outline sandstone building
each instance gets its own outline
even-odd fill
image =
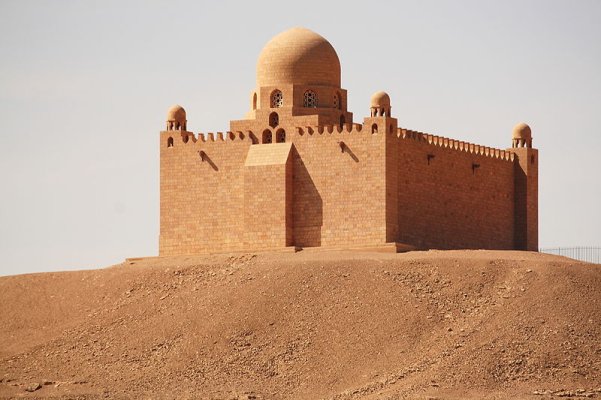
[[[347,107],[347,91],[341,87],[341,69],[337,53],[327,40],[308,29],[294,28],[275,36],[263,49],[257,62],[256,85],[250,96],[250,110],[243,119],[230,121],[230,131],[196,135],[188,130],[186,112],[177,105],[168,111],[166,127],[160,134],[160,255],[177,255],[208,252],[310,247],[408,249],[451,249],[470,248],[538,250],[538,151],[533,148],[530,127],[521,123],[514,128],[511,148],[503,150],[401,128],[394,117],[389,96],[382,91],[372,95],[369,116],[357,125]]]

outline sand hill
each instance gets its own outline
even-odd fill
[[[438,251],[389,254],[351,252],[302,251],[298,253],[228,255],[140,260],[98,270],[0,277],[0,397],[50,398],[255,399],[499,399],[507,398],[546,399],[565,397],[601,398],[601,266],[538,253],[482,251]]]

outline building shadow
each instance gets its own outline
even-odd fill
[[[200,157],[202,162],[206,162],[211,166],[214,171],[218,171],[219,170],[217,166],[206,153],[207,152],[201,151],[200,150],[199,155]]]
[[[347,144],[341,141],[339,143],[342,152],[348,154],[354,161],[358,163],[359,161],[359,159],[355,154],[348,146]]]
[[[292,146],[294,167],[293,216],[294,242],[296,247],[316,247],[321,246],[321,237],[323,221],[323,202],[320,194],[301,157],[293,146]]]

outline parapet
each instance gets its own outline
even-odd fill
[[[408,140],[413,140],[426,143],[430,145],[441,147],[494,158],[510,161],[514,161],[515,155],[513,152],[496,148],[489,147],[449,138],[406,129],[399,127],[397,137]]]
[[[511,150],[504,150],[417,131],[401,128],[391,131],[390,127],[384,126],[373,129],[365,129],[364,125],[356,123],[338,125],[329,125],[296,127],[290,132],[285,132],[282,128],[276,129],[267,128],[260,134],[250,131],[231,131],[214,133],[210,132],[205,134],[201,133],[195,134],[191,132],[181,131],[181,141],[185,144],[192,143],[203,146],[213,144],[239,142],[254,144],[265,143],[265,134],[269,132],[271,140],[273,134],[277,135],[283,133],[284,137],[279,142],[288,141],[295,138],[319,136],[326,134],[335,134],[350,135],[367,134],[371,135],[380,133],[393,134],[400,140],[412,140],[430,145],[508,161],[514,161],[515,155]],[[173,136],[168,137],[168,147],[173,146],[174,142]],[[289,135],[287,139],[285,135]]]
[[[233,132],[229,131],[225,132],[217,132],[215,133],[211,132],[194,134],[193,132],[181,131],[180,134],[181,143],[185,145],[192,144],[200,145],[238,142],[250,142],[250,144],[255,144],[259,143],[257,136],[251,131],[244,132],[240,131]],[[174,136],[171,131],[166,131],[163,133],[168,133],[168,147],[173,147],[176,142],[173,137]]]

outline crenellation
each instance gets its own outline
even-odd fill
[[[507,151],[458,140],[430,134],[423,133],[402,128],[399,129],[400,138],[418,141],[423,141],[431,145],[484,156],[493,158],[497,158],[509,161],[513,161],[513,153]]]

